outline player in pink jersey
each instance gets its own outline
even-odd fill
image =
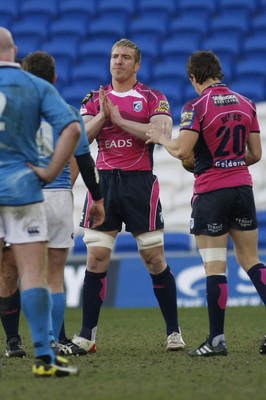
[[[105,296],[107,272],[115,239],[125,223],[125,230],[132,233],[136,240],[141,257],[151,276],[154,292],[166,323],[167,343],[167,350],[177,350],[185,348],[178,321],[176,283],[165,258],[164,249],[164,225],[160,200],[158,178],[152,173],[154,144],[147,145],[145,133],[150,122],[166,125],[165,134],[169,136],[172,129],[172,121],[168,101],[162,92],[152,89],[137,81],[137,75],[141,61],[141,53],[136,44],[126,39],[122,39],[112,46],[110,66],[112,83],[98,91],[93,91],[84,98],[81,110],[90,142],[96,139],[99,151],[96,165],[99,171],[101,187],[104,198],[106,219],[104,223],[96,229],[92,229],[84,222],[91,203],[90,193],[86,198],[81,226],[85,228],[84,241],[88,249],[87,262],[83,290],[83,318],[81,332],[72,339],[74,343],[89,352],[96,352],[96,334],[100,311]]]
[[[197,348],[188,352],[192,356],[204,356],[227,355],[227,348],[224,335],[224,321],[228,292],[226,273],[227,246],[229,236],[232,238],[236,257],[239,263],[249,276],[264,304],[266,305],[266,267],[258,258],[258,228],[251,176],[247,167],[260,160],[262,152],[259,127],[255,105],[247,98],[231,90],[221,82],[223,75],[219,59],[210,51],[199,51],[192,54],[187,63],[187,72],[192,84],[199,96],[185,104],[182,110],[180,131],[178,137],[172,140],[165,136],[163,131],[152,123],[147,133],[148,139],[146,143],[159,143],[165,147],[170,154],[182,160],[186,159],[193,150],[195,161],[194,173],[195,181],[192,202],[191,226],[190,231],[194,236],[205,267],[206,277],[207,300],[210,330],[208,339]],[[260,354],[266,354],[266,335],[260,347]]]

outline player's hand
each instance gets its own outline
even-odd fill
[[[49,183],[53,181],[55,178],[56,177],[52,176],[51,175],[47,169],[36,166],[30,163],[28,163],[28,166],[34,171],[41,181],[45,183]]]
[[[113,125],[120,126],[123,119],[120,113],[118,106],[113,104],[111,100],[108,97],[107,99],[107,103],[109,111],[111,122],[112,120]]]
[[[109,118],[109,109],[107,104],[107,100],[108,98],[105,92],[104,91],[104,87],[102,86],[100,86],[99,93],[100,112],[101,113],[102,113],[105,119],[108,118]]]
[[[95,199],[92,203],[90,207],[90,211],[88,217],[88,221],[89,221],[93,224],[89,227],[92,228],[94,228],[104,223],[105,217],[104,203],[103,199],[102,199],[95,201]]]
[[[168,137],[167,126],[165,123],[161,124],[151,122],[149,125],[148,132],[147,130],[146,135],[148,138],[145,143],[148,144],[154,143],[155,144],[161,144],[161,141],[163,137]]]

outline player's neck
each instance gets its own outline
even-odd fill
[[[208,80],[203,83],[203,84],[197,86],[199,86],[199,90],[200,94],[202,94],[204,90],[208,87],[209,87],[214,84],[219,84],[220,82],[220,80],[214,79],[208,79]]]
[[[135,79],[133,80],[121,82],[114,80],[113,79],[112,84],[114,91],[119,92],[126,92],[132,89],[136,83],[138,81]]]

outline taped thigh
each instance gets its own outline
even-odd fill
[[[225,262],[227,257],[227,248],[205,248],[203,249],[199,249],[200,254],[204,263],[210,262],[221,261]]]
[[[83,240],[87,247],[104,247],[108,248],[112,250],[114,245],[115,238],[114,238],[110,235],[103,232],[91,229],[85,229],[85,233],[83,239]]]
[[[143,250],[164,245],[164,235],[163,231],[157,230],[156,231],[152,231],[140,234],[135,237],[137,244],[139,250]]]

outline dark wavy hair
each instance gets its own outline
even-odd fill
[[[221,67],[220,61],[218,57],[211,51],[197,51],[192,54],[188,60],[186,67],[187,73],[190,79],[193,74],[197,83],[201,84],[211,78],[214,79],[222,80],[224,76]]]
[[[31,73],[51,83],[53,83],[55,76],[55,60],[52,56],[45,52],[41,51],[37,51],[29,54],[23,58],[22,63],[22,69]]]

